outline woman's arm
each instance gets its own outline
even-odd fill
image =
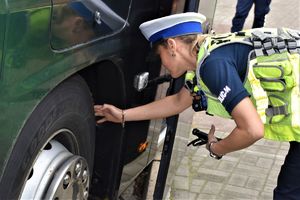
[[[264,127],[262,122],[258,114],[249,97],[246,97],[240,102],[235,106],[231,114],[237,125],[233,130],[227,137],[211,146],[211,151],[218,155],[222,155],[238,150],[245,148],[251,145],[263,137]],[[209,135],[208,143],[212,141],[216,141],[216,138],[214,136],[214,127],[210,132]]]
[[[151,119],[164,118],[170,116],[175,115],[183,111],[187,108],[192,105],[192,97],[187,89],[183,87],[179,92],[175,94],[153,102],[145,105],[132,108],[125,110],[124,109],[125,121],[130,121],[147,120]],[[107,104],[102,105],[95,105],[94,108],[96,116],[102,116],[105,117],[97,121],[97,123],[101,123],[105,121],[120,122],[122,121],[122,110],[114,106]]]

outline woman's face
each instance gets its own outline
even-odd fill
[[[191,53],[190,48],[188,45],[177,39],[168,39],[167,42],[167,46],[163,46],[163,45],[158,46],[158,53],[160,56],[162,64],[170,73],[170,74],[173,78],[177,78],[184,74],[187,70],[194,70],[196,67],[196,56]]]

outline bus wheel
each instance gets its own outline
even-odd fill
[[[63,82],[48,95],[37,107],[28,119],[16,141],[11,154],[6,165],[0,185],[0,199],[53,199],[57,200],[62,199],[87,199],[90,180],[93,165],[94,151],[95,123],[93,111],[93,102],[87,86],[81,77],[75,76]]]

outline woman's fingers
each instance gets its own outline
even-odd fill
[[[109,111],[108,110],[108,107],[104,105],[95,105],[94,108],[95,116],[105,116],[105,112]]]
[[[94,105],[94,110],[98,110],[103,108],[103,105]]]
[[[214,135],[215,131],[215,126],[213,125],[211,125],[211,128],[208,134],[208,142],[215,141],[217,140]]]
[[[99,124],[104,122],[108,120],[104,117],[103,119],[102,117],[99,121],[98,119],[96,123]]]
[[[210,135],[214,135],[215,131],[215,126],[213,125],[211,125],[211,128],[208,134]]]
[[[215,131],[215,126],[213,125],[211,125],[211,128],[208,134],[208,141],[206,145],[206,148],[209,150],[210,147],[209,146],[212,141],[217,141],[217,140],[214,135]]]
[[[101,105],[94,105],[94,110],[96,118],[97,117],[104,117],[96,122],[98,123],[102,123],[106,121],[116,122],[120,122],[121,120],[121,110],[117,108],[116,107],[109,104],[105,104]]]
[[[100,111],[95,111],[95,116],[103,116],[103,113]]]
[[[106,114],[102,111],[104,110],[96,110],[95,112],[95,116],[104,116]]]

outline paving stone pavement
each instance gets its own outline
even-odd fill
[[[219,137],[225,137],[235,126],[233,121],[215,117],[208,116],[201,112],[195,114],[192,118],[192,127],[188,126],[188,122],[184,122],[179,125],[174,148],[179,148],[181,153],[173,155],[166,188],[165,191],[165,199],[180,200],[206,200],[215,199],[219,200],[236,199],[251,199],[268,200],[273,198],[273,190],[276,185],[277,176],[286,154],[290,144],[284,142],[276,142],[263,139],[246,149],[228,154],[218,161],[209,157],[208,152],[204,147],[186,147],[187,143],[196,138],[191,134],[191,128],[198,128],[207,133],[213,123],[216,127],[216,132]],[[286,1],[278,0],[272,0],[271,11],[267,16],[265,26],[268,27],[287,27],[296,29],[300,29],[300,0],[290,0]],[[235,9],[236,0],[219,0],[217,3],[214,21],[213,28],[217,33],[227,32],[230,30],[231,22]],[[251,28],[253,17],[253,10],[252,8],[246,21],[244,28]],[[193,110],[187,110],[187,116],[191,118]]]
[[[216,160],[210,157],[204,146],[198,147],[188,147],[183,158],[177,168],[170,185],[167,189],[167,195],[166,199],[173,199],[177,200],[186,199],[196,200],[209,199],[272,199],[273,188],[276,186],[277,176],[289,146],[289,144],[284,142],[276,142],[262,139],[247,149],[227,154],[220,160]],[[224,137],[234,128],[234,124],[232,120],[226,120],[221,118],[208,116],[203,113],[194,114],[192,128],[196,127],[207,133],[211,124],[215,124],[216,128],[216,135],[220,137]],[[190,135],[189,142],[195,137]]]

